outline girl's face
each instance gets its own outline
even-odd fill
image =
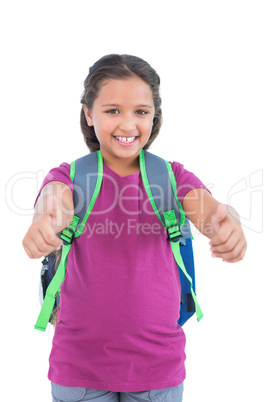
[[[100,145],[100,149],[103,157],[106,163],[114,164],[124,161],[133,165],[138,163],[138,155],[149,139],[153,124],[153,120],[155,111],[152,93],[150,86],[137,76],[126,79],[112,79],[103,83],[98,95],[94,102],[91,111],[84,106],[85,115],[87,119],[88,125],[93,126]]]

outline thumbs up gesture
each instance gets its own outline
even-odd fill
[[[228,206],[223,204],[218,204],[217,208],[211,218],[212,232],[213,233],[210,242],[212,257],[222,258],[222,260],[228,262],[233,263],[242,260],[245,254],[247,245],[245,237],[242,229],[240,224],[238,216],[235,210]]]
[[[68,186],[60,182],[55,181],[48,184],[44,187],[37,202],[32,224],[30,226],[22,242],[25,251],[30,258],[39,258],[48,254],[60,248],[62,244],[62,240],[57,235],[61,230],[68,226],[72,219],[73,215],[73,200],[72,193]]]

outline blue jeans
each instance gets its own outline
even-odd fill
[[[87,389],[83,388],[73,387],[66,387],[51,383],[52,389],[53,402],[79,402],[77,401],[85,402],[89,401],[106,402],[132,402],[139,401],[170,402],[182,402],[183,388],[183,383],[175,387],[167,388],[158,390],[135,392],[113,392],[102,390]]]

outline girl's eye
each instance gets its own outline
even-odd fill
[[[143,110],[137,110],[137,112],[136,113],[140,115],[144,115],[149,113],[148,112]]]
[[[119,113],[118,109],[112,109],[110,110],[109,110],[105,113],[114,114],[118,114]]]
[[[111,114],[119,114],[119,110],[117,109],[112,109],[107,111],[106,112],[106,113]],[[148,114],[148,112],[143,110],[138,110],[137,109],[136,114],[140,115],[144,115]]]

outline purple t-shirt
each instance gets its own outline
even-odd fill
[[[140,172],[122,178],[104,163],[104,173],[102,186],[94,207],[85,227],[83,234],[74,241],[68,257],[66,277],[61,287],[61,295],[58,319],[53,340],[48,377],[52,382],[65,386],[72,386],[121,392],[152,390],[176,386],[185,380],[185,336],[183,330],[177,323],[180,307],[180,286],[179,273],[164,229],[152,208],[143,185]],[[186,193],[196,187],[206,188],[197,177],[184,169],[183,165],[173,161],[172,166],[178,185],[178,196],[181,202]],[[70,165],[65,163],[58,168],[52,169],[44,181],[43,186],[50,181],[62,181],[72,189],[72,183],[69,175]]]

